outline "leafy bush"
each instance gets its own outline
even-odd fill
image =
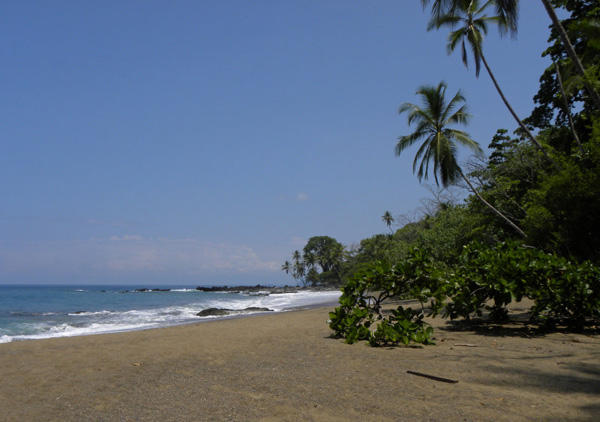
[[[431,314],[436,314],[442,308],[443,292],[442,283],[436,276],[441,273],[428,254],[415,248],[407,258],[400,260],[394,267],[388,263],[379,261],[354,274],[342,289],[343,293],[339,301],[341,305],[329,313],[329,326],[334,332],[334,337],[343,338],[349,343],[365,340],[372,346],[418,343],[423,344],[433,344],[432,335],[434,330],[423,321],[424,309],[416,310],[399,306],[384,317],[382,310],[382,301],[392,297],[411,297],[419,299],[422,304],[432,298]],[[375,329],[371,330],[374,323]]]
[[[435,264],[429,254],[417,248],[394,266],[384,262],[377,262],[356,273],[343,288],[339,306],[329,313],[329,324],[335,338],[343,338],[348,344],[366,340],[372,346],[407,344],[433,344],[433,330],[423,319],[425,315],[424,303],[429,303],[429,315],[435,316],[443,310],[443,317],[469,319],[473,316],[482,316],[486,310],[491,321],[502,321],[508,317],[507,306],[513,301],[520,302],[525,296],[535,302],[530,312],[531,320],[538,320],[547,325],[561,323],[578,329],[592,321],[600,321],[600,268],[589,262],[577,264],[564,258],[513,242],[498,243],[493,249],[474,242],[465,247],[456,266],[448,268]],[[383,301],[392,298],[414,298],[422,302],[420,311],[399,306],[385,317],[382,310]]]
[[[521,301],[524,296],[534,301],[534,306],[530,309],[531,320],[538,319],[547,324],[562,322],[569,325],[581,327],[587,320],[600,318],[600,269],[588,262],[577,265],[564,258],[535,249],[523,246],[516,242],[498,243],[494,248],[488,248],[475,243],[465,247],[458,264],[447,278],[451,280],[447,293],[451,300],[445,307],[445,316],[455,319],[460,317],[468,320],[473,315],[481,316],[484,309],[488,311],[490,320],[504,320],[507,316],[507,305],[514,301]]]

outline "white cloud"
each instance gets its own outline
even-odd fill
[[[303,238],[299,237],[292,237],[290,240],[290,245],[294,247],[298,247],[299,246],[303,247],[307,242],[307,240]]]
[[[120,237],[116,236],[114,236],[110,237],[110,240],[113,241],[124,241],[139,240],[143,240],[143,237],[139,235],[134,235],[126,234]]]
[[[4,242],[0,252],[0,274],[12,275],[43,274],[66,277],[75,275],[114,278],[133,276],[162,276],[166,279],[186,277],[211,276],[222,274],[278,273],[281,265],[273,258],[265,258],[248,246],[228,243],[217,243],[192,239],[146,239],[140,235],[128,235],[99,239],[92,239],[80,241],[54,242]]]
[[[158,241],[162,242],[173,243],[179,243],[186,242],[191,243],[195,243],[199,242],[195,239],[189,238],[177,238],[173,239],[163,238],[158,238]]]
[[[309,200],[309,196],[305,193],[304,192],[300,192],[296,197],[296,201],[301,202],[305,202]]]
[[[133,226],[138,226],[142,224],[134,222],[126,221],[108,221],[91,218],[87,220],[88,225],[89,224],[95,225],[112,226],[116,227]]]

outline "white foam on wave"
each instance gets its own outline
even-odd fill
[[[43,339],[61,337],[83,336],[88,335],[112,333],[139,330],[158,327],[158,323],[136,324],[117,323],[113,324],[99,323],[95,323],[84,327],[76,327],[69,324],[62,324],[54,326],[45,331],[34,334],[28,334],[9,336],[5,335],[0,338],[0,343],[5,343],[14,341],[29,340]]]
[[[103,315],[107,315],[116,313],[116,312],[105,310],[101,310],[103,311],[93,311],[95,312],[89,311],[82,311],[70,313],[66,314],[69,316],[82,316]]]
[[[250,307],[262,307],[271,309],[274,311],[283,311],[295,308],[324,305],[337,302],[341,294],[341,291],[325,291],[321,292],[309,291],[301,291],[294,293],[287,293],[264,295],[251,295],[243,294],[230,296],[221,300],[213,300],[204,302],[204,308],[221,308],[237,310],[243,310]]]
[[[315,292],[307,291],[301,291],[296,293],[271,294],[263,296],[235,294],[223,295],[220,299],[204,300],[193,303],[142,310],[111,311],[105,310],[90,312],[80,312],[63,315],[62,320],[40,322],[28,327],[27,332],[10,335],[0,334],[0,343],[7,343],[13,341],[76,336],[141,330],[202,321],[196,313],[208,308],[232,309],[244,314],[244,310],[251,307],[267,308],[277,312],[285,311],[294,308],[324,305],[336,302],[341,294],[340,291]]]

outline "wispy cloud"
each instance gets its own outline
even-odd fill
[[[118,237],[120,236],[113,236],[109,238],[109,240],[114,241],[126,241],[139,240],[143,240],[143,237],[139,235],[135,235],[125,234],[125,235]]]
[[[289,196],[284,194],[278,196],[279,203],[280,202],[307,202],[309,199],[309,195],[304,192],[300,192],[294,196],[290,195]]]
[[[142,226],[143,224],[137,222],[127,221],[111,221],[95,219],[92,218],[87,220],[86,221],[87,224],[95,225],[110,226],[115,227],[138,226]]]
[[[299,192],[296,197],[296,201],[301,202],[305,202],[309,200],[309,196],[305,193],[303,192]]]
[[[166,238],[148,239],[138,235],[127,234],[107,238],[60,242],[4,242],[0,250],[0,274],[44,274],[64,276],[85,275],[114,277],[146,274],[161,275],[167,278],[173,276],[196,276],[226,273],[229,274],[274,273],[279,271],[280,264],[273,259],[262,256],[251,248],[245,245],[204,241],[193,239],[170,239]]]
[[[303,247],[307,242],[307,240],[303,238],[299,237],[292,237],[290,240],[290,246],[297,247]]]
[[[190,238],[177,238],[173,239],[163,238],[158,238],[158,241],[162,242],[173,243],[196,243],[199,241],[198,240]]]

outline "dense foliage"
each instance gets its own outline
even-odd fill
[[[455,160],[456,136],[466,141],[469,135],[448,126],[468,123],[463,96],[445,97],[446,84],[420,87],[421,104],[404,103],[400,110],[407,113],[414,132],[399,138],[395,153],[404,153],[416,142],[422,143],[415,156],[415,170],[419,179],[427,177],[430,163],[436,182],[441,179],[443,187],[461,180],[469,194],[463,204],[434,194],[436,201],[415,219],[396,218],[387,210],[382,218],[391,233],[375,235],[348,249],[337,243],[329,243],[335,263],[324,266],[314,261],[310,245],[282,267],[307,285],[344,285],[339,307],[331,314],[330,325],[336,335],[350,343],[364,339],[373,345],[418,343],[429,344],[432,340],[430,327],[423,321],[424,311],[454,319],[484,318],[500,322],[508,316],[507,305],[527,297],[535,303],[530,310],[530,320],[549,326],[559,324],[578,328],[600,322],[600,21],[599,2],[590,0],[542,0],[552,20],[549,30],[549,48],[542,54],[553,60],[540,78],[540,88],[534,99],[536,106],[528,118],[521,120],[511,107],[489,65],[493,58],[483,53],[487,25],[498,24],[501,31],[515,32],[518,1],[477,2],[457,0],[422,0],[422,4],[433,6],[429,29],[450,28],[449,50],[462,48],[462,57],[466,64],[468,52],[472,53],[477,73],[480,60],[518,126],[513,135],[501,128],[490,141],[488,159],[477,157],[461,167]],[[381,308],[383,298],[417,298],[423,306],[416,310],[399,306],[386,313]],[[443,114],[444,106],[455,101],[461,118],[435,118],[455,115],[450,112]],[[558,21],[552,7],[561,9],[562,21]],[[391,225],[404,222],[394,233]]]
[[[498,243],[494,248],[489,248],[477,243],[473,243],[466,247],[460,257],[458,264],[450,269],[446,277],[450,282],[446,291],[449,301],[444,308],[444,315],[452,319],[459,318],[470,319],[473,315],[481,316],[487,311],[489,320],[500,321],[506,319],[508,312],[506,306],[513,301],[520,301],[525,297],[535,302],[529,313],[532,321],[539,320],[547,325],[559,323],[582,328],[587,322],[597,320],[600,316],[600,268],[595,266],[590,262],[574,263],[564,258],[513,242]]]
[[[379,261],[356,273],[343,288],[339,306],[329,313],[329,324],[335,338],[344,338],[348,344],[363,340],[373,346],[405,344],[433,344],[433,329],[422,319],[427,315],[434,316],[440,313],[446,318],[470,320],[473,316],[486,317],[489,321],[500,322],[507,318],[509,303],[527,298],[534,302],[530,310],[530,320],[549,326],[560,324],[579,329],[592,322],[600,322],[600,268],[589,262],[576,264],[564,258],[513,242],[499,243],[491,248],[475,243],[465,247],[456,265],[446,266],[435,260],[425,251],[416,248],[394,265]],[[415,298],[421,303],[420,309],[405,308],[401,305],[388,305],[387,314],[383,309],[384,301],[391,298]]]
[[[423,307],[417,310],[400,305],[388,311],[387,316],[383,315],[382,304],[387,299],[397,297],[416,297],[423,303],[435,292],[438,285],[435,279],[435,264],[429,255],[415,248],[409,256],[392,266],[385,262],[379,261],[354,274],[342,289],[343,294],[340,299],[340,306],[330,313],[329,324],[336,338],[344,338],[347,343],[354,343],[365,339],[371,346],[407,344],[412,343],[432,344],[433,329],[423,321],[424,315]]]
[[[292,263],[286,261],[281,268],[288,273],[290,272],[295,279],[300,281],[304,286],[308,285],[315,286],[339,286],[342,282],[342,273],[346,254],[344,246],[336,240],[328,236],[315,236],[310,238],[304,248],[301,254],[297,249],[292,256]]]

